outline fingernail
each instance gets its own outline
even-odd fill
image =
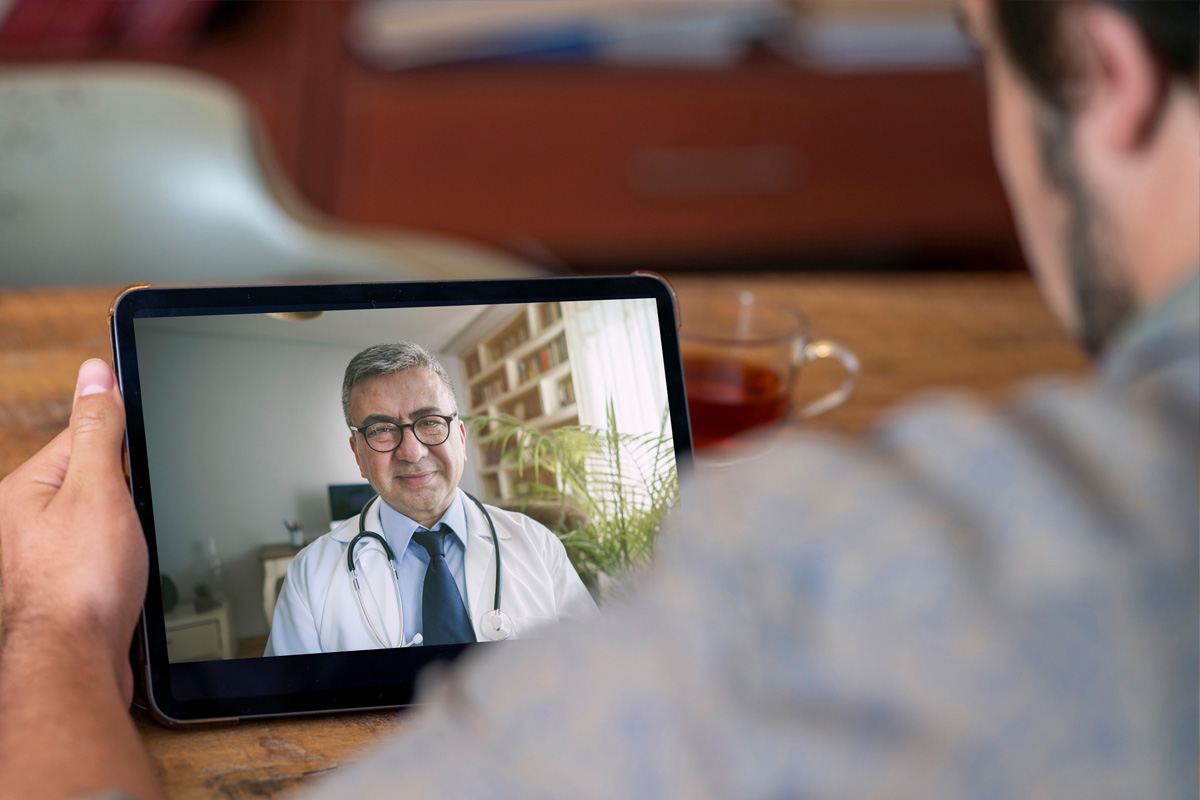
[[[104,392],[111,391],[114,385],[114,377],[112,371],[104,361],[97,359],[90,359],[81,365],[77,382],[78,392],[80,397]]]

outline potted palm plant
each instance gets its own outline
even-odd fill
[[[508,505],[544,522],[561,539],[580,577],[595,595],[608,598],[620,590],[632,573],[648,564],[664,517],[678,502],[679,490],[673,443],[664,413],[658,433],[628,434],[618,432],[612,403],[607,408],[607,428],[571,425],[541,431],[510,415],[468,417],[467,422],[489,450],[499,453],[500,464],[520,476]]]

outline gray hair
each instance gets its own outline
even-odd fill
[[[350,394],[355,385],[368,378],[381,375],[388,375],[420,367],[427,368],[439,377],[453,398],[454,392],[452,381],[442,364],[425,348],[412,342],[399,342],[392,344],[378,344],[367,348],[359,353],[349,362],[344,375],[341,397],[343,412],[347,426],[353,426],[350,414]]]

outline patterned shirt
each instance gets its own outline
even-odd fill
[[[958,395],[898,410],[867,439],[854,442],[798,434],[735,470],[700,469],[685,488],[683,509],[664,535],[657,565],[627,607],[609,608],[598,633],[479,652],[424,684],[425,707],[397,740],[315,787],[317,796],[479,798],[977,798],[1197,798],[1198,769],[1200,465],[1200,275],[1119,339],[1091,384],[1045,383],[1028,389],[1009,409],[997,411]]]

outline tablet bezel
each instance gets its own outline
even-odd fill
[[[141,622],[138,651],[144,692],[152,715],[165,724],[209,723],[221,720],[399,707],[411,703],[416,676],[429,662],[450,660],[472,648],[521,646],[519,642],[454,645],[393,650],[370,650],[170,664],[168,656],[134,324],[136,318],[441,306],[464,306],[593,300],[653,299],[657,310],[677,466],[682,473],[690,464],[691,444],[678,339],[678,317],[672,288],[659,276],[633,275],[608,277],[537,278],[521,280],[167,288],[138,287],[125,290],[114,302],[110,320],[114,362],[127,410],[126,446],[130,488],[144,529],[150,556],[149,584]]]

